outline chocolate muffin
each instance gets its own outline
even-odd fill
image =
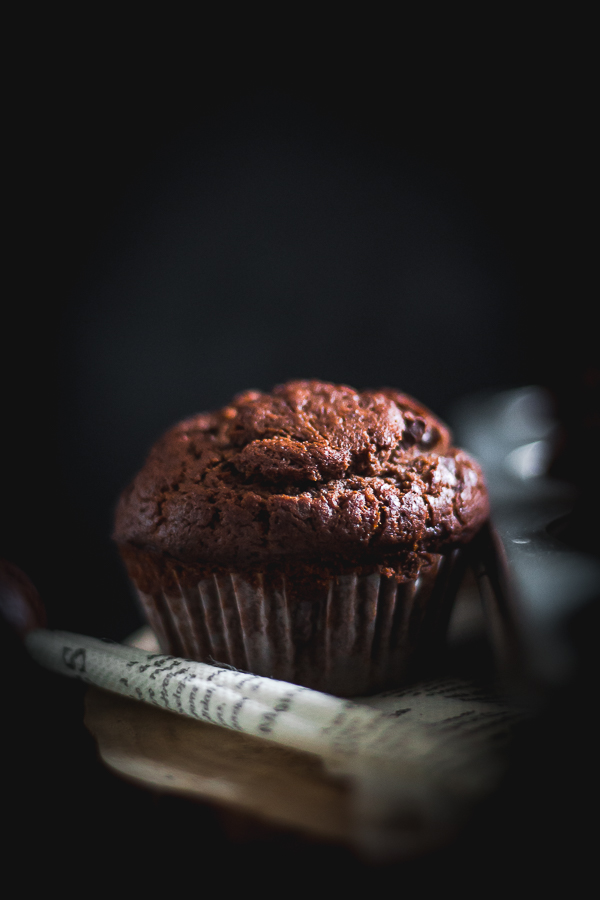
[[[488,516],[488,498],[479,467],[465,452],[452,447],[448,429],[417,401],[393,389],[357,391],[349,387],[314,381],[295,381],[276,387],[271,394],[248,390],[219,412],[199,414],[175,426],[160,439],[118,505],[114,537],[150,621],[164,650],[179,656],[228,665],[344,696],[358,696],[398,685],[420,669],[440,649],[467,546]]]

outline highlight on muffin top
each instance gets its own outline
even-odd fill
[[[349,387],[312,380],[287,382],[268,393],[247,390],[221,411],[196,415],[171,428],[154,446],[142,470],[122,496],[118,506],[114,539],[119,543],[199,564],[248,568],[291,560],[374,562],[397,569],[395,557],[439,551],[442,547],[466,542],[476,533],[489,514],[486,488],[478,464],[465,452],[451,446],[450,432],[429,410],[407,395],[390,388],[359,391]]]

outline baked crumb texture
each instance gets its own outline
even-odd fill
[[[468,542],[488,516],[488,498],[479,466],[467,453],[451,446],[450,431],[421,404],[394,389],[356,391],[350,387],[314,381],[295,381],[277,387],[270,393],[247,391],[222,410],[190,417],[167,432],[152,449],[144,467],[119,499],[114,536],[125,558],[148,556],[165,562],[182,563],[199,578],[204,571],[260,571],[284,567],[339,572],[359,566],[404,580],[413,578],[434,553]]]

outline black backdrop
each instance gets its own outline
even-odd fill
[[[572,20],[409,23],[354,22],[354,29],[317,22],[177,25],[110,20],[70,21],[47,17],[16,29],[17,61],[7,95],[9,215],[3,328],[4,397],[2,555],[27,572],[43,595],[52,626],[120,639],[140,623],[109,535],[114,501],[159,433],[183,415],[220,405],[238,391],[297,377],[317,377],[362,387],[389,384],[412,393],[444,417],[463,393],[541,382],[565,398],[594,364],[587,201],[591,187],[590,66],[584,24]]]

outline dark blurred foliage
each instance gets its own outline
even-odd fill
[[[591,302],[592,122],[590,23],[554,14],[429,12],[418,22],[410,16],[327,21],[314,13],[281,18],[231,12],[220,21],[202,10],[197,21],[96,10],[67,14],[51,9],[21,16],[9,30],[11,48],[4,114],[9,194],[2,363],[4,392],[2,555],[27,572],[45,599],[51,626],[121,639],[140,623],[110,537],[113,502],[158,434],[179,417],[224,403],[234,392],[295,377],[321,377],[362,387],[391,384],[416,395],[440,414],[461,394],[533,383],[550,386],[570,432],[567,477],[580,481],[576,418],[587,413],[581,388],[598,368]],[[93,793],[89,808],[128,801],[95,764],[91,740],[78,734],[82,783]],[[81,701],[47,691],[44,722],[59,731]],[[64,742],[49,743],[49,760],[58,766],[77,817],[85,814],[76,784],[69,782]],[[35,784],[47,805],[58,804],[61,788],[48,785],[48,767],[41,766]],[[136,816],[152,817],[151,803],[137,796]],[[23,683],[39,692],[41,680],[29,671]],[[25,730],[30,747],[41,735],[32,723]],[[26,665],[7,637],[16,666]]]

